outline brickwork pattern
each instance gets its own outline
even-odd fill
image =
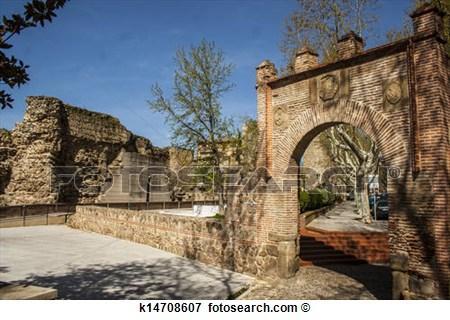
[[[299,160],[314,137],[325,129],[335,124],[344,123],[360,128],[375,141],[383,156],[386,165],[399,171],[391,170],[388,179],[389,204],[390,208],[389,229],[390,251],[394,282],[394,297],[449,297],[449,205],[450,187],[449,75],[449,59],[445,54],[440,29],[442,16],[437,10],[426,5],[413,14],[415,33],[412,38],[363,52],[355,36],[341,42],[342,60],[332,64],[313,67],[303,72],[263,83],[258,86],[258,122],[265,136],[264,146],[260,146],[259,163],[269,168],[268,180],[281,186],[292,158]],[[262,217],[258,239],[264,243],[271,242],[281,248],[284,241],[295,243],[297,234],[292,225],[298,226],[297,195],[293,190],[265,194],[257,209],[258,215]],[[298,257],[294,255],[290,257],[294,262]],[[274,113],[270,115],[263,113],[270,110]],[[266,98],[271,93],[272,100]]]

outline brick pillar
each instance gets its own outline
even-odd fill
[[[439,32],[442,34],[443,28],[443,17],[445,14],[437,8],[430,4],[426,3],[414,11],[411,15],[413,22],[414,34],[426,33],[430,33]]]
[[[281,278],[289,278],[294,276],[299,267],[298,226],[298,211],[297,188],[294,187],[290,190],[285,190],[277,192],[269,192],[265,194],[264,205],[264,211],[267,216],[266,219],[271,222],[266,224],[268,227],[265,231],[268,242],[276,244],[278,250],[277,263],[277,275]]]
[[[318,54],[308,47],[306,46],[303,47],[297,51],[295,60],[294,65],[294,69],[295,73],[299,73],[308,70],[317,66],[318,64]]]
[[[276,185],[281,181],[281,177],[271,177],[265,192],[262,196],[262,201],[256,205],[257,216],[259,220],[258,227],[258,235],[259,247],[275,247],[277,254],[273,257],[277,259],[276,271],[277,275],[283,278],[287,278],[293,276],[298,267],[297,232],[298,224],[298,220],[296,192],[285,192]],[[272,92],[268,83],[277,79],[277,73],[274,64],[265,59],[256,69],[257,109],[259,139],[258,142],[258,158],[257,165],[259,168],[264,167],[271,171],[272,167],[272,138],[273,122],[271,98],[272,98]],[[268,269],[262,273],[273,274],[274,270]],[[267,256],[262,259],[269,259]]]
[[[257,106],[258,138],[258,150],[257,167],[261,167],[268,168],[270,165],[272,149],[271,151],[272,128],[271,90],[267,83],[277,79],[277,71],[274,64],[268,60],[265,60],[260,63],[256,69],[256,79],[257,101]]]
[[[394,289],[394,298],[413,298],[432,297],[449,298],[449,221],[450,213],[449,142],[449,98],[448,61],[444,49],[445,42],[442,37],[442,12],[429,5],[423,5],[411,15],[415,32],[409,45],[410,59],[409,63],[413,65],[411,73],[410,86],[415,94],[410,102],[415,105],[416,128],[415,132],[417,144],[415,152],[419,153],[420,165],[415,175],[410,177],[405,185],[404,197],[402,202],[404,212],[393,220],[402,231],[406,244],[407,251],[394,244],[391,254],[391,266],[393,271]]]
[[[339,39],[337,44],[338,56],[340,60],[350,58],[362,52],[364,47],[364,42],[362,38],[352,31],[345,35],[340,39]]]

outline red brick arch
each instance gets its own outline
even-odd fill
[[[348,124],[361,129],[370,136],[380,150],[384,158],[386,165],[405,168],[408,157],[406,143],[399,134],[397,134],[387,118],[382,113],[377,111],[370,107],[356,101],[341,100],[333,107],[313,106],[301,111],[285,131],[283,135],[278,141],[281,141],[274,148],[274,160],[273,174],[275,177],[283,173],[288,166],[292,156],[298,160],[314,137],[327,128],[340,123]]]
[[[307,48],[297,52],[293,74],[278,78],[275,66],[266,59],[256,69],[259,142],[258,146],[258,166],[273,179],[267,179],[269,188],[263,195],[256,208],[258,250],[263,250],[260,259],[270,261],[276,259],[277,264],[266,263],[261,269],[276,273],[281,277],[292,277],[298,268],[297,228],[298,216],[298,194],[293,190],[287,191],[274,182],[281,182],[292,158],[299,159],[313,138],[323,130],[336,124],[345,123],[361,129],[373,139],[382,153],[386,165],[399,168],[401,175],[398,179],[388,178],[389,206],[389,231],[390,257],[393,280],[393,297],[449,297],[450,269],[450,103],[450,66],[442,35],[442,12],[430,5],[424,5],[412,14],[414,33],[412,37],[363,52],[363,40],[352,32],[338,42],[338,61],[320,65],[316,54]]]

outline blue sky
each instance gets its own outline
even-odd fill
[[[30,65],[31,81],[19,89],[11,90],[15,101],[13,109],[0,110],[0,126],[10,129],[23,118],[26,95],[44,95],[57,97],[67,103],[116,116],[129,129],[135,133],[149,138],[155,145],[164,146],[169,145],[169,128],[165,125],[163,116],[150,111],[146,101],[151,98],[149,87],[157,81],[166,93],[170,93],[174,68],[173,56],[177,48],[196,44],[203,38],[214,41],[223,50],[228,61],[236,65],[232,79],[236,86],[222,101],[224,113],[230,116],[255,116],[256,107],[255,86],[255,68],[262,59],[269,59],[279,65],[283,62],[279,49],[284,20],[296,6],[295,0],[182,0],[128,0],[72,0],[59,12],[55,21],[45,27],[26,30],[10,42],[15,46],[9,52]],[[384,35],[388,29],[401,27],[405,13],[410,4],[410,0],[386,0],[380,2],[377,10],[380,17],[375,30],[379,36],[368,40],[366,48],[384,43]],[[0,16],[23,11],[23,4],[27,1],[13,0],[0,0]]]

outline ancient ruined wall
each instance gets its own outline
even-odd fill
[[[15,150],[15,154],[11,159],[11,175],[4,192],[0,197],[4,203],[11,204],[66,202],[91,202],[96,201],[99,195],[105,191],[105,187],[112,178],[108,167],[121,165],[124,154],[131,153],[137,153],[159,163],[165,163],[168,156],[167,152],[152,146],[147,139],[134,135],[121,124],[118,119],[108,115],[68,105],[54,97],[27,97],[27,109],[23,120],[12,132],[12,146]]]
[[[16,150],[15,156],[11,159],[11,177],[5,192],[4,201],[7,203],[30,203],[37,202],[48,203],[55,202],[57,198],[57,194],[52,191],[50,187],[53,177],[52,167],[56,165],[62,148],[62,142],[63,134],[61,129],[63,126],[61,115],[63,111],[63,106],[60,100],[43,97],[39,99],[29,98],[27,100],[28,107],[22,122],[18,124],[12,132],[13,145]]]
[[[15,153],[15,149],[13,147],[11,134],[8,130],[4,129],[0,129],[0,194],[4,193],[4,191],[10,179],[11,169],[11,160]],[[1,206],[1,201],[0,204]]]
[[[120,165],[116,162],[108,167],[112,179],[104,186],[102,194],[98,199],[101,202],[146,202],[148,193],[148,201],[169,201],[170,197],[170,191],[172,187],[171,181],[165,178],[166,175],[170,176],[168,172],[167,163],[168,163],[166,154],[162,152],[159,156],[143,154],[136,152],[122,152],[116,159],[120,159]]]

